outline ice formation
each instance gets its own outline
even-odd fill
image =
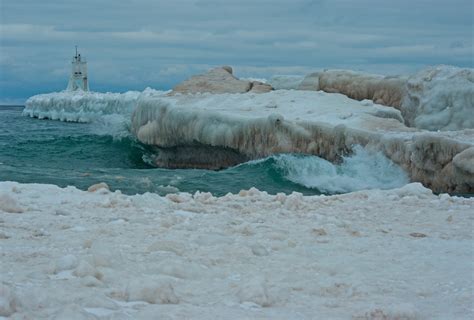
[[[303,80],[305,76],[291,75],[276,75],[278,76],[274,76],[267,81],[275,90],[279,90],[284,89],[286,90],[297,89]]]
[[[401,101],[404,95],[404,87],[406,79],[398,77],[387,77],[376,75],[361,73],[345,70],[329,70],[308,75],[299,86],[300,89],[305,89],[322,90],[331,93],[341,93],[353,99],[360,100],[366,99],[371,100],[375,103],[395,107],[400,110]]]
[[[419,128],[430,130],[447,130],[474,129],[474,69],[460,68],[449,66],[437,66],[422,70],[409,78],[407,84],[407,90],[402,103],[402,111],[407,122],[412,126]]]
[[[320,90],[333,93],[341,93],[353,99],[360,100],[368,99],[381,104],[394,107],[400,110],[408,126],[434,131],[439,130],[451,130],[474,129],[474,69],[460,68],[449,66],[436,66],[427,68],[417,73],[407,77],[395,76],[391,77],[361,73],[344,70],[327,70],[310,74],[298,85],[297,89],[304,90]]]
[[[109,93],[87,92],[79,90],[80,91],[66,91],[35,95],[27,100],[23,114],[31,117],[35,117],[41,119],[48,119],[65,121],[84,122],[91,122],[102,116],[119,114],[129,116],[133,110],[140,93],[136,91],[131,91],[124,93]]]
[[[158,315],[166,319],[254,319],[291,319],[297,316],[304,319],[372,319],[473,319],[472,290],[474,285],[472,275],[472,217],[474,213],[474,198],[451,197],[445,193],[437,196],[417,183],[386,191],[372,190],[333,196],[303,196],[299,193],[271,195],[252,189],[216,198],[207,193],[158,195],[150,194],[128,196],[102,188],[90,192],[48,185],[0,182],[0,204],[5,199],[12,199],[22,212],[7,211],[0,205],[0,238],[2,255],[0,269],[0,316],[15,319],[153,319]]]
[[[344,95],[319,91],[279,90],[258,94],[245,88],[242,93],[213,94],[209,93],[180,94],[177,90],[171,93],[148,89],[143,92],[128,92],[123,94],[83,92],[64,92],[34,96],[28,100],[24,114],[34,117],[87,122],[99,117],[119,114],[132,123],[131,131],[143,143],[155,146],[161,150],[154,160],[156,165],[174,168],[187,167],[217,169],[280,153],[300,153],[316,155],[330,161],[340,161],[344,155],[351,153],[354,145],[360,145],[379,151],[406,170],[412,181],[419,181],[436,191],[474,192],[474,174],[469,163],[474,162],[472,152],[463,152],[473,147],[474,135],[473,122],[473,70],[440,66],[427,69],[408,78],[398,77],[385,77],[342,71],[324,71],[310,75],[299,84],[299,88],[322,89],[332,92],[341,92],[360,101],[353,100]],[[206,78],[205,88],[209,85],[220,92],[236,81],[245,86],[252,86],[252,82],[236,80],[226,68],[218,68],[207,74],[188,82],[182,92],[194,92],[202,89],[199,79]],[[420,128],[449,130],[466,129],[462,131],[427,132],[405,126],[404,122]],[[222,84],[218,81],[223,74],[232,80],[230,84]],[[402,111],[375,103],[393,104]]]
[[[452,161],[456,156],[474,145],[474,129],[455,133],[446,132],[430,133],[406,127],[398,110],[379,105],[367,100],[359,102],[342,95],[322,92],[279,90],[263,94],[225,94],[221,95],[209,94],[167,96],[150,94],[140,98],[132,117],[131,130],[141,142],[161,148],[156,161],[157,165],[179,167],[201,167],[216,168],[229,166],[250,159],[256,159],[279,153],[297,153],[317,155],[331,161],[339,161],[345,155],[351,152],[355,144],[379,151],[406,170],[412,181],[418,181],[437,191],[474,192],[474,175],[462,164],[471,160],[470,153],[464,156],[468,160]],[[191,150],[195,154],[191,163],[190,158]],[[208,148],[203,152],[199,152],[202,147]]]
[[[261,93],[271,91],[272,87],[268,84],[259,81],[239,79],[233,75],[233,69],[229,66],[224,66],[209,70],[207,73],[193,76],[174,87],[172,93],[202,93],[207,92],[219,94],[220,93],[244,93],[248,92],[257,93]]]

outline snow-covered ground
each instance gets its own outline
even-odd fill
[[[1,260],[0,315],[14,319],[203,319],[473,319],[473,237],[474,198],[451,197],[445,194],[436,196],[418,183],[388,191],[372,190],[334,196],[270,195],[254,189],[216,198],[207,193],[158,195],[148,194],[128,196],[101,188],[89,192],[70,187],[63,189],[55,186],[0,182],[0,244]]]

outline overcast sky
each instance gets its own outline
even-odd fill
[[[268,77],[278,74],[305,74],[321,68],[347,68],[385,74],[410,73],[427,65],[448,64],[473,68],[473,22],[474,10],[472,0],[278,0],[191,0],[187,1],[141,0],[0,0],[0,102],[20,102],[33,94],[63,90],[67,86],[70,64],[75,44],[88,61],[90,88],[95,91],[111,91],[142,90],[146,87],[166,89],[189,76],[215,66],[226,64],[233,66],[236,76]]]

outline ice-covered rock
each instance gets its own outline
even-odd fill
[[[311,73],[304,77],[304,78],[295,89],[302,90],[309,90],[316,91],[320,90],[319,81],[319,79],[320,73],[315,72],[317,73]]]
[[[406,94],[402,102],[401,109],[408,124],[418,128],[430,130],[451,130],[474,129],[474,69],[448,66],[437,66],[427,68],[413,75],[408,79],[406,87]]]
[[[353,99],[360,100],[368,99],[374,101],[374,103],[400,108],[401,102],[404,95],[404,91],[405,79],[398,77],[387,77],[376,75],[361,73],[345,70],[327,70],[320,72],[314,73],[307,75],[299,87],[300,90],[322,90],[331,93],[341,93]]]
[[[304,76],[294,75],[276,75],[278,76],[274,76],[268,80],[268,83],[276,90],[280,90],[282,89],[289,90],[293,89],[294,90],[298,89],[299,86],[305,77]]]
[[[273,89],[270,84],[259,82],[261,81],[254,81],[251,83],[251,87],[249,91],[251,93],[263,93],[268,92],[273,90]]]
[[[173,93],[202,93],[206,92],[215,93],[241,93],[252,92],[259,93],[271,91],[272,89],[271,85],[256,81],[240,80],[234,76],[232,68],[228,66],[216,68],[210,70],[204,74],[194,76],[177,85],[173,89]]]
[[[453,162],[454,166],[461,170],[462,170],[469,174],[474,174],[474,147],[471,147],[459,153],[453,158]]]

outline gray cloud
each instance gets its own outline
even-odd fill
[[[442,1],[337,0],[251,1],[209,0],[187,1],[104,0],[99,2],[90,0],[73,1],[1,0],[0,44],[0,99],[23,98],[42,91],[60,90],[65,87],[69,70],[68,65],[76,43],[88,59],[92,89],[114,91],[150,87],[167,88],[190,75],[216,65],[231,64],[240,76],[268,77],[274,74],[303,74],[319,68],[348,68],[381,73],[400,73],[411,72],[426,65],[442,63],[473,67],[473,43],[472,2],[464,0]]]

